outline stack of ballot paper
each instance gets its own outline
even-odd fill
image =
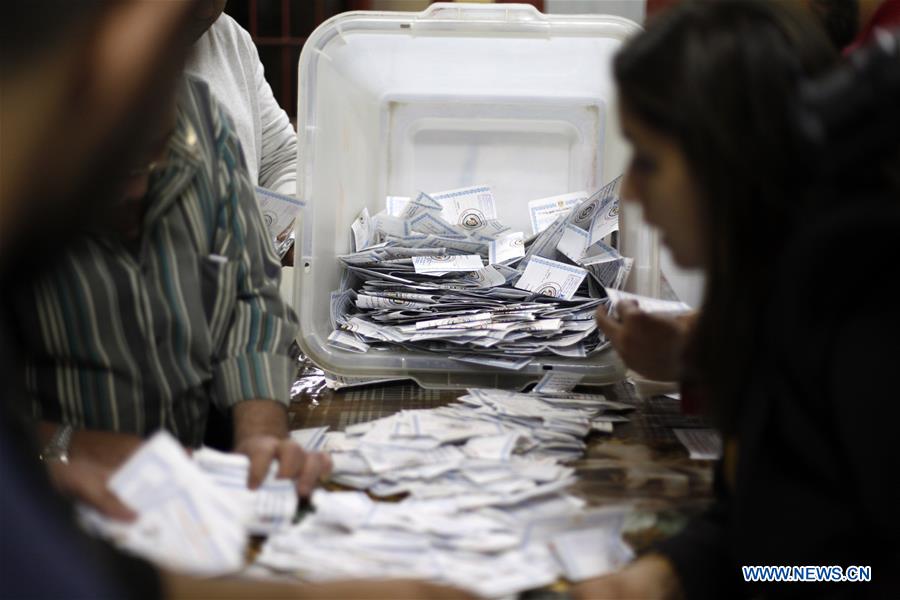
[[[371,493],[316,491],[312,500],[316,511],[298,524],[269,538],[258,559],[259,565],[316,580],[355,578],[414,577],[457,585],[485,597],[496,597],[546,585],[565,575],[575,580],[605,573],[630,558],[629,549],[621,543],[622,511],[597,513],[584,509],[584,502],[564,491],[574,480],[574,470],[561,462],[582,456],[585,436],[594,428],[595,418],[619,417],[632,406],[606,400],[602,395],[571,393],[559,378],[544,385],[545,392],[527,394],[493,389],[471,389],[453,405],[425,410],[405,410],[385,418],[350,426],[343,432],[325,432],[323,449],[330,452],[334,465],[333,481]],[[379,497],[396,498],[403,494],[401,502],[373,500]]]
[[[498,216],[490,187],[484,186],[420,195],[414,199],[390,197],[385,210],[371,216],[366,208],[351,227],[356,252],[339,257],[345,269],[340,287],[331,294],[332,346],[354,352],[398,346],[413,350],[442,353],[460,361],[519,370],[538,355],[584,358],[608,346],[594,323],[594,311],[607,302],[607,291],[622,288],[633,263],[609,244],[618,229],[618,178],[592,195],[577,193],[529,203],[534,233],[528,240],[523,232],[510,230]]]
[[[221,493],[221,489],[188,455],[170,434],[161,431],[143,445],[109,480],[109,489],[138,514],[138,519],[131,523],[112,520],[87,507],[80,507],[80,518],[87,528],[107,538],[128,551],[175,570],[206,575],[215,575],[238,571],[243,567],[248,529],[255,508],[249,498],[239,498]]]
[[[317,452],[322,449],[325,439],[325,435],[329,428],[328,426],[324,426],[291,431],[291,439],[299,445],[305,450],[309,452]]]

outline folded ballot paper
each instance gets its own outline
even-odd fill
[[[283,257],[292,246],[293,240],[287,237],[296,218],[304,207],[306,203],[291,196],[285,195],[256,185],[255,190],[256,201],[271,240],[272,240],[279,256]]]
[[[228,454],[205,448],[195,451],[191,458],[169,433],[159,432],[143,445],[109,480],[109,489],[139,515],[136,522],[127,523],[111,520],[86,507],[80,507],[80,515],[85,525],[128,551],[178,571],[207,575],[235,572],[244,566],[248,535],[271,534],[290,525],[297,511],[298,497],[292,481],[275,479],[276,463],[258,490],[247,489],[249,459],[244,455]]]
[[[492,599],[551,584],[561,577],[578,580],[608,572],[630,559],[630,550],[621,540],[624,509],[590,509],[565,490],[575,481],[574,470],[562,462],[583,455],[585,437],[593,428],[593,419],[620,416],[632,406],[607,400],[602,395],[572,393],[573,375],[546,381],[545,392],[528,394],[489,389],[473,389],[449,406],[424,410],[405,410],[388,417],[347,427],[343,432],[324,432],[320,448],[331,453],[334,466],[333,481],[363,491],[316,491],[312,498],[313,512],[296,525],[269,537],[256,561],[263,567],[317,581],[359,578],[413,577],[451,584]],[[308,429],[297,437],[311,440],[319,433]]]
[[[331,346],[359,353],[391,347],[445,354],[455,360],[520,370],[536,356],[586,357],[608,346],[594,322],[593,312],[608,301],[608,292],[622,288],[634,261],[620,255],[611,243],[618,228],[618,178],[592,195],[581,192],[529,202],[533,236],[505,227],[489,187],[484,186],[421,194],[414,198],[390,196],[385,209],[372,216],[366,208],[351,226],[355,252],[339,257],[345,269],[339,288],[331,294],[331,319],[334,331],[328,339]]]

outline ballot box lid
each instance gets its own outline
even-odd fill
[[[627,19],[606,15],[545,15],[529,5],[435,3],[422,12],[350,12],[335,16],[315,30],[304,45],[299,62],[298,123],[298,196],[307,202],[298,224],[294,300],[301,324],[300,347],[321,367],[344,376],[409,377],[427,387],[521,387],[551,368],[583,370],[587,381],[603,383],[622,379],[625,370],[612,352],[605,351],[588,359],[538,358],[519,372],[460,363],[438,355],[407,352],[401,349],[355,354],[330,347],[330,292],[339,287],[342,269],[335,257],[353,251],[350,225],[365,207],[372,215],[385,208],[385,198],[485,184],[492,188],[500,221],[530,236],[528,201],[581,190],[594,191],[623,172],[629,153],[617,126],[615,92],[611,71],[613,54],[640,27]],[[636,203],[624,203],[620,219],[620,250],[636,260],[627,289],[647,295],[659,295],[658,243],[655,233],[643,224]]]

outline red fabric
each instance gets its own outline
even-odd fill
[[[900,0],[884,0],[878,7],[869,21],[863,28],[855,40],[842,51],[846,55],[851,53],[871,40],[876,29],[894,29],[900,27]]]

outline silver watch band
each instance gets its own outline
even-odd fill
[[[74,431],[74,429],[71,425],[65,424],[58,427],[56,431],[41,453],[40,459],[44,461],[51,460],[58,460],[64,463],[68,463],[68,451]]]

